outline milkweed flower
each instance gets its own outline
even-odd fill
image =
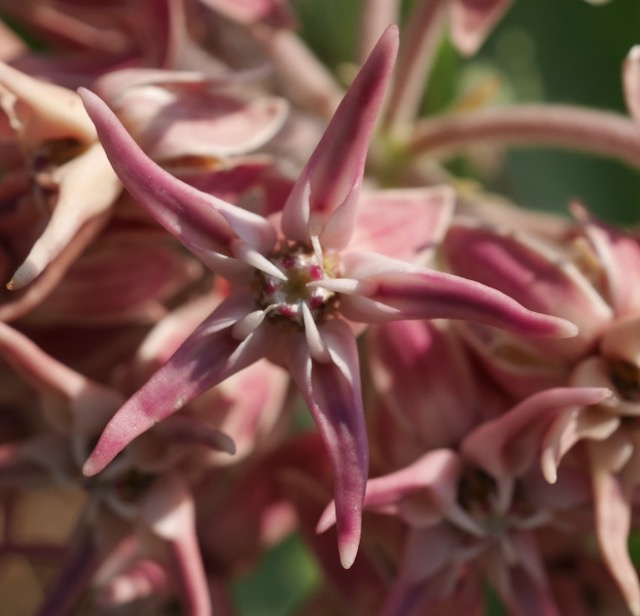
[[[342,564],[349,568],[356,555],[360,536],[362,503],[367,475],[368,459],[356,335],[364,324],[394,320],[448,318],[471,320],[532,336],[571,337],[577,332],[573,323],[530,311],[505,295],[480,284],[417,265],[408,255],[418,256],[425,247],[423,236],[415,232],[433,220],[433,211],[449,212],[454,196],[448,187],[375,193],[371,199],[360,193],[369,142],[393,67],[398,45],[397,27],[387,29],[352,84],[279,213],[266,219],[184,184],[149,160],[106,105],[92,92],[80,91],[87,110],[94,122],[101,142],[121,182],[142,207],[209,267],[229,282],[230,294],[137,393],[132,396],[109,422],[83,469],[88,476],[98,473],[139,435],[230,375],[265,357],[288,368],[316,422],[330,457],[335,479],[338,542]],[[377,215],[362,216],[360,202],[378,210]]]

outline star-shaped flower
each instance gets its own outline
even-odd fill
[[[363,328],[354,324],[409,319],[451,318],[472,320],[530,335],[571,337],[577,328],[563,319],[534,313],[503,294],[477,283],[415,265],[411,257],[425,248],[434,211],[449,212],[454,196],[448,188],[382,192],[373,198],[361,199],[360,192],[369,142],[393,66],[398,46],[398,31],[394,25],[385,32],[348,91],[279,214],[266,219],[189,186],[155,165],[140,149],[104,103],[89,91],[80,92],[114,169],[131,195],[161,224],[216,273],[230,282],[230,294],[151,378],[118,412],[107,426],[84,468],[88,476],[99,472],[136,437],[230,375],[264,357],[287,366],[315,420],[331,458],[335,479],[338,540],[342,564],[348,568],[355,558],[360,536],[361,513],[368,468],[368,455],[355,333]],[[359,202],[380,210],[375,216],[358,209]],[[369,226],[354,233],[360,223]]]

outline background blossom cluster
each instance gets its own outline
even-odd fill
[[[447,57],[470,63],[514,4],[512,0],[362,0],[345,12],[354,57],[337,71],[323,56],[300,0],[33,0],[21,3],[0,0],[0,270],[6,287],[0,293],[0,612],[10,614],[181,614],[196,616],[266,613],[249,609],[250,577],[268,587],[272,559],[294,562],[278,595],[287,614],[413,616],[427,614],[640,615],[640,581],[634,560],[640,476],[640,244],[636,229],[618,226],[602,207],[595,214],[577,184],[563,214],[541,213],[500,194],[505,148],[540,146],[581,152],[632,169],[640,168],[640,46],[625,50],[615,82],[625,111],[607,111],[564,103],[514,102],[490,69],[437,106]],[[634,206],[615,205],[632,222]],[[323,46],[338,45],[328,30]]]

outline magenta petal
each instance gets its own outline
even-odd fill
[[[344,260],[344,277],[359,280],[361,294],[343,295],[341,302],[341,311],[345,317],[353,321],[375,323],[395,320],[449,318],[469,321],[500,328],[515,333],[529,336],[552,337],[571,337],[576,335],[577,329],[572,323],[557,317],[545,315],[529,310],[502,292],[474,281],[449,274],[416,266],[400,261],[369,253],[350,253]]]
[[[321,363],[312,359],[305,337],[301,335],[293,341],[289,353],[289,368],[315,420],[332,463],[335,479],[335,496],[337,515],[338,546],[343,567],[349,568],[355,559],[360,541],[362,508],[368,471],[368,447],[365,427],[359,370],[358,353],[352,331],[344,321],[332,320],[319,328],[329,350],[330,362]]]
[[[396,56],[399,36],[397,27],[391,26],[385,32],[358,74],[335,113],[321,140],[302,173],[284,207],[282,221],[283,232],[289,239],[309,244],[310,234],[321,235],[323,246],[339,250],[348,243],[353,231],[359,191],[371,136]]]
[[[106,104],[98,96],[81,88],[81,95],[86,108],[96,126],[100,140],[115,171],[127,190],[146,211],[191,250],[217,272],[225,268],[221,264],[225,257],[233,256],[232,243],[240,239],[262,253],[269,251],[275,242],[276,234],[271,224],[263,218],[198,190],[179,180],[150,160],[139,147]]]
[[[243,340],[237,340],[232,333],[232,325],[254,309],[252,298],[240,296],[227,300],[206,319],[159,370],[120,409],[109,422],[83,469],[85,475],[93,475],[99,472],[134,439],[160,421],[176,412],[186,404],[221,381],[263,357],[269,346],[269,328],[259,327]]]

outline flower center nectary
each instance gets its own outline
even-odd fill
[[[304,312],[306,308],[316,322],[322,321],[332,309],[337,298],[335,293],[319,286],[308,285],[333,277],[337,266],[332,261],[304,248],[304,247],[284,247],[269,259],[283,275],[282,279],[262,271],[259,275],[259,306],[266,310],[270,318],[289,321],[303,326]]]

